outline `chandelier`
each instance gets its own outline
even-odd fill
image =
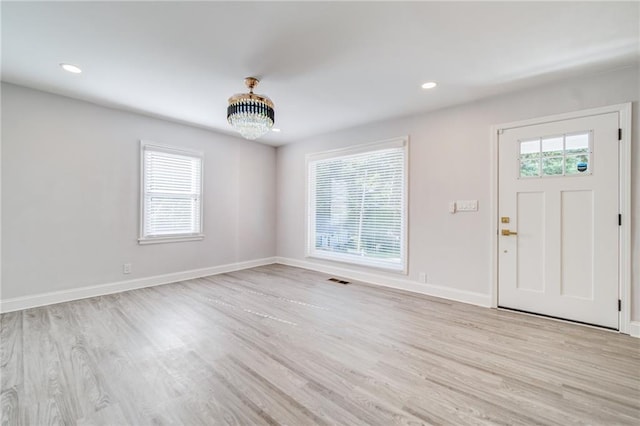
[[[260,81],[253,77],[246,77],[245,83],[249,90],[249,93],[237,94],[229,98],[229,103],[227,111],[227,120],[233,127],[238,132],[245,138],[251,140],[258,138],[268,132],[274,124],[274,104],[268,97],[260,95],[254,94],[253,90]]]

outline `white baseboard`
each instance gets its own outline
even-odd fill
[[[0,313],[15,311],[92,297],[116,293],[136,289],[165,284],[245,269],[275,263],[275,257],[259,259],[179,272],[136,279],[118,282],[64,290],[8,299],[0,300]]]
[[[404,278],[397,278],[375,273],[360,271],[342,267],[283,257],[271,257],[167,274],[111,283],[38,294],[29,296],[0,300],[0,313],[10,312],[42,306],[127,291],[142,288],[166,284],[246,269],[276,263],[312,270],[381,286],[399,289],[485,307],[491,307],[491,297],[487,294],[478,293],[431,284],[418,283]],[[633,337],[640,338],[640,321],[631,321],[629,325],[629,334]]]
[[[280,264],[308,269],[377,285],[399,289],[466,303],[486,307],[491,307],[491,298],[489,294],[484,294],[457,289],[431,284],[420,283],[404,278],[397,278],[375,273],[366,272],[303,260],[281,257],[276,257],[275,262]]]

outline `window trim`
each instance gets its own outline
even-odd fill
[[[307,154],[305,158],[306,209],[305,222],[305,257],[309,258],[333,261],[361,267],[368,267],[390,272],[408,275],[409,244],[408,239],[409,209],[409,136],[402,136],[371,143],[367,143],[331,150]],[[311,181],[312,175],[310,167],[312,162],[339,157],[343,157],[377,151],[391,148],[402,148],[404,152],[404,162],[403,191],[402,195],[403,205],[401,220],[401,264],[398,266],[349,254],[336,254],[315,249],[314,243],[315,239],[315,188],[312,188]]]
[[[140,162],[139,199],[139,222],[138,243],[141,245],[161,243],[176,242],[196,241],[204,239],[204,204],[203,200],[204,188],[204,154],[203,152],[159,144],[151,141],[140,139],[139,162]],[[200,230],[196,233],[189,233],[158,236],[144,236],[145,191],[144,186],[145,175],[144,154],[146,149],[151,149],[156,151],[199,158],[201,162],[200,173]]]

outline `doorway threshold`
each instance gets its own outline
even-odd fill
[[[550,315],[543,314],[512,308],[502,306],[498,306],[497,309],[501,310],[514,312],[528,315],[538,317],[540,317],[557,321],[574,324],[605,330],[610,331],[619,332],[619,329],[617,328],[608,327],[590,323],[563,318]]]

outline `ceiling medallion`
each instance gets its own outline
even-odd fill
[[[269,131],[274,124],[274,104],[268,97],[261,95],[254,94],[253,90],[260,81],[253,77],[246,77],[245,83],[249,90],[249,93],[237,94],[229,98],[229,103],[227,111],[227,120],[233,127],[238,132],[246,139],[253,140],[263,135]]]

